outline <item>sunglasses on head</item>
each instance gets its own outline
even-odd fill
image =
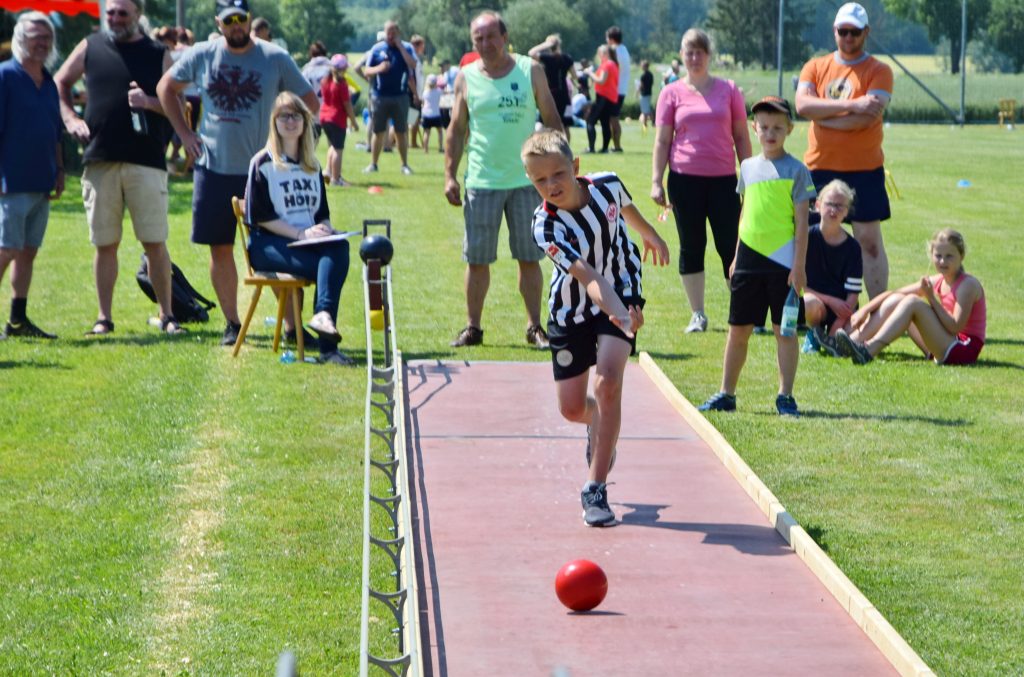
[[[129,16],[129,12],[125,10],[119,9],[107,9],[105,12],[106,16],[110,16],[127,17]]]
[[[248,14],[232,14],[222,20],[222,23],[227,26],[242,24],[248,21]]]
[[[863,29],[853,28],[838,28],[837,31],[838,35],[842,37],[859,37],[863,34]]]

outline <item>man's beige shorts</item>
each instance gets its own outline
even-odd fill
[[[82,178],[82,192],[89,225],[91,242],[96,246],[105,246],[121,242],[125,206],[129,212],[137,239],[144,243],[164,243],[168,237],[168,192],[166,171],[131,163],[109,162],[99,162],[86,165]]]

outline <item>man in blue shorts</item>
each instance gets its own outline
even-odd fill
[[[211,246],[211,280],[227,324],[221,343],[227,347],[235,344],[240,327],[237,304],[238,276],[234,258],[236,223],[230,198],[244,196],[250,160],[264,147],[269,133],[270,115],[274,100],[281,91],[290,91],[298,95],[314,115],[320,110],[317,96],[288,53],[272,43],[250,37],[250,16],[247,0],[216,0],[217,25],[224,38],[196,44],[188,50],[163,77],[158,86],[159,98],[169,119],[190,157],[196,158],[194,177],[192,242]],[[181,93],[193,82],[201,90],[203,115],[198,134],[191,130],[177,101]]]
[[[385,39],[374,45],[356,67],[356,72],[371,84],[372,133],[372,162],[365,168],[364,173],[378,172],[378,161],[387,136],[389,119],[393,124],[402,166],[400,171],[407,175],[413,173],[407,162],[408,140],[408,122],[410,103],[410,91],[413,101],[418,101],[416,76],[417,61],[413,44],[401,40],[400,28],[396,22],[388,21],[384,27]]]
[[[52,339],[56,337],[33,324],[26,315],[27,299],[35,258],[41,245],[48,221],[49,207],[48,200],[59,198],[64,188],[64,171],[60,144],[61,126],[57,88],[45,65],[56,58],[54,27],[47,16],[39,12],[28,12],[20,16],[15,26],[12,41],[13,58],[0,65],[0,281],[9,265],[13,263],[11,280],[12,294],[10,318],[0,338],[12,336]]]
[[[886,290],[888,282],[888,263],[880,227],[881,222],[890,218],[890,208],[885,186],[882,146],[883,134],[883,113],[892,96],[893,76],[890,68],[863,50],[870,31],[867,13],[861,5],[851,1],[840,8],[834,21],[834,33],[837,49],[834,53],[812,59],[802,68],[795,100],[798,114],[812,121],[805,161],[815,185],[819,190],[834,179],[841,179],[857,193],[856,210],[846,217],[863,252],[864,285],[870,298]]]

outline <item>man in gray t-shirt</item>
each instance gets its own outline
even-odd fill
[[[289,91],[298,94],[316,117],[320,101],[289,54],[272,43],[250,37],[250,18],[247,0],[216,0],[217,24],[223,37],[197,44],[184,53],[160,81],[157,91],[168,117],[190,158],[195,159],[192,242],[211,247],[211,279],[227,323],[222,345],[234,345],[240,326],[237,305],[238,276],[233,254],[235,227],[231,196],[243,197],[250,159],[266,144],[274,101],[280,92]],[[201,90],[203,116],[197,133],[192,132],[178,103],[181,94],[192,83]]]

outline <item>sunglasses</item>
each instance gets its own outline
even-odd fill
[[[303,115],[300,113],[282,113],[277,116],[277,119],[282,121],[289,122],[298,122],[303,120]]]
[[[127,17],[129,16],[129,12],[125,10],[115,9],[109,9],[105,11],[106,16],[110,16]]]
[[[246,23],[248,20],[248,14],[233,14],[221,20],[225,26],[238,25]]]
[[[863,29],[851,28],[840,28],[836,30],[840,37],[859,37],[863,34]]]

